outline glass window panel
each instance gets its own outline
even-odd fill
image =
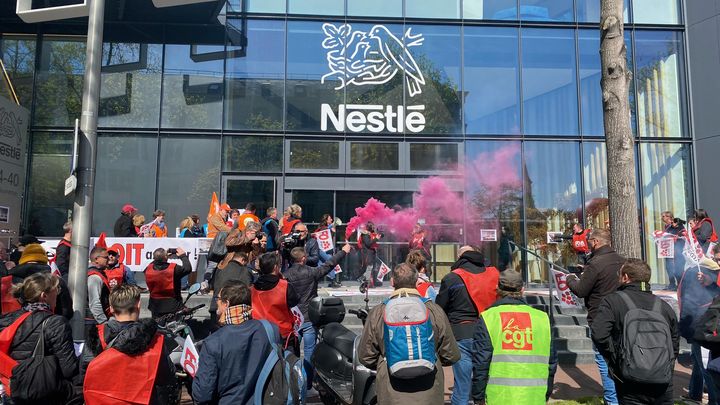
[[[232,0],[228,2],[228,11],[237,12],[262,13],[286,13],[286,0]]]
[[[283,146],[283,141],[281,137],[254,136],[239,136],[235,137],[223,137],[223,171],[248,172],[282,172]]]
[[[193,214],[197,214],[204,218],[212,193],[218,191],[220,187],[220,139],[216,137],[191,138],[187,137],[160,137],[160,147],[158,179],[158,196],[157,207],[166,211],[166,221],[169,228],[169,234],[173,235],[181,220]]]
[[[226,62],[226,77],[225,128],[238,129],[283,130],[283,107],[285,64],[285,25],[284,21],[260,20],[245,20],[247,32],[246,41],[242,54],[235,57],[229,56]],[[230,26],[236,21],[230,19]]]
[[[410,146],[410,170],[417,171],[452,170],[456,170],[458,165],[458,144],[430,144],[412,143]]]
[[[693,208],[692,197],[692,178],[690,154],[690,147],[686,145],[672,144],[642,143],[640,147],[640,165],[642,172],[642,206],[644,217],[644,227],[646,259],[653,271],[651,283],[668,284],[667,276],[665,270],[666,260],[657,258],[657,249],[653,239],[653,231],[665,229],[660,217],[663,211],[671,211],[675,217],[686,218]],[[675,252],[676,257],[682,257],[680,252]]]
[[[32,134],[32,153],[30,158],[28,199],[26,233],[38,236],[62,236],[62,226],[67,220],[73,205],[73,196],[64,197],[64,182],[70,172],[73,137],[72,133],[60,133],[40,132]]]
[[[524,133],[532,135],[574,135],[578,133],[578,113],[574,29],[522,29],[523,103],[523,113]]]
[[[288,0],[289,8],[288,12],[291,14],[306,14],[329,15],[345,15],[344,1],[330,0]]]
[[[97,155],[97,166],[94,198],[92,235],[98,235],[102,232],[106,232],[109,236],[113,236],[113,227],[123,205],[127,203],[133,204],[146,219],[150,223],[155,206],[155,199],[158,146],[157,136],[121,134],[122,135],[102,135],[98,138]],[[187,172],[177,178],[187,177]],[[174,231],[174,226],[169,224],[170,230]],[[178,166],[185,168],[185,164]]]
[[[498,231],[498,242],[485,242],[480,244],[486,257],[500,268],[514,268],[518,270],[522,269],[520,252],[512,253],[513,249],[509,249],[507,245],[508,240],[522,245],[523,239],[523,173],[521,167],[521,142],[479,141],[467,141],[466,146],[466,206],[468,211],[466,215],[467,228],[477,230],[473,232],[468,232],[466,237],[470,243],[479,243],[479,229],[493,229]],[[501,232],[504,226],[505,233]]]
[[[574,21],[573,8],[573,0],[520,0],[520,19],[527,21],[545,21],[549,22],[556,21]]]
[[[600,16],[600,1],[594,0],[576,0],[577,12],[577,18],[578,22],[599,22]],[[629,23],[629,0],[624,0],[624,23]]]
[[[653,137],[681,137],[686,135],[686,129],[685,92],[683,74],[682,39],[680,33],[668,31],[635,31],[635,61],[636,65],[634,78],[637,88],[638,129],[640,136]]]
[[[162,69],[162,44],[116,43],[104,43],[103,48],[98,125],[102,127],[158,127],[160,110],[160,93]]]
[[[334,195],[334,191],[308,190],[292,190],[292,203],[300,205],[302,209],[303,222],[317,225],[320,221],[321,217],[325,214],[333,215],[334,209],[333,210]],[[311,227],[310,231],[313,232],[315,228]]]
[[[460,27],[452,26],[440,26],[426,25],[424,26],[407,26],[406,30],[412,30],[410,35],[422,34],[424,39],[421,45],[414,47],[409,46],[414,43],[407,35],[407,31],[405,36],[406,50],[412,54],[423,77],[425,84],[417,83],[407,70],[404,71],[408,91],[405,100],[406,110],[410,111],[412,106],[424,105],[425,128],[421,133],[434,134],[461,134],[461,95],[460,91],[461,75],[460,67],[462,63],[461,48]],[[414,94],[413,87],[421,92]],[[414,132],[406,128],[406,133]]]
[[[585,226],[592,228],[606,228],[609,223],[609,215],[607,185],[607,160],[605,143],[601,142],[583,142],[583,173],[585,208]]]
[[[339,169],[339,142],[320,142],[290,141],[290,169],[322,169],[335,170]]]
[[[31,109],[32,98],[33,80],[35,69],[36,41],[36,37],[26,37],[3,35],[0,39],[0,56],[12,83],[13,89],[21,105],[29,110]],[[0,95],[3,95],[10,100],[13,100],[12,92],[8,86],[5,80],[0,80]]]
[[[482,0],[463,0],[463,19],[478,19],[501,20],[517,20],[517,0],[496,0],[492,1]]]
[[[344,103],[344,91],[340,80],[344,73],[343,68],[337,67],[337,73],[332,74],[328,66],[327,57],[329,50],[323,48],[324,41],[330,37],[323,31],[323,24],[318,22],[312,22],[288,21],[287,56],[286,107],[287,130],[292,131],[310,130],[319,131],[321,127],[320,120],[321,104],[328,104],[335,114],[338,114],[338,105]],[[329,32],[336,36],[339,28],[344,24],[331,22],[332,28],[326,26]],[[327,131],[336,131],[329,119]],[[330,42],[324,43],[329,47]]]
[[[350,170],[399,170],[399,145],[396,143],[359,143],[351,142],[350,161]]]
[[[488,27],[464,27],[464,77],[463,84],[465,124],[466,134],[520,134],[519,75],[518,30],[514,28]]]
[[[662,24],[680,24],[680,5],[678,0],[633,0],[633,19],[635,23]]]
[[[526,170],[525,187],[525,212],[527,228],[527,244],[529,249],[542,252],[549,261],[560,265],[566,268],[577,264],[577,256],[569,243],[547,244],[547,232],[558,232],[569,233],[573,224],[582,221],[582,211],[580,185],[580,160],[578,144],[574,142],[525,142],[525,166]],[[548,278],[547,267],[545,263],[529,256],[528,265],[530,280],[547,282]]]
[[[212,45],[186,44],[182,45],[168,44],[165,48],[165,59],[163,89],[162,128],[188,128],[219,129],[221,125],[223,89],[223,68],[225,53],[224,46]]]
[[[406,10],[405,14],[406,17],[415,18],[460,18],[460,0],[447,0],[443,1],[429,0],[406,0],[405,5]]]
[[[37,79],[37,88],[35,102],[34,125],[41,126],[73,126],[75,119],[80,117],[81,109],[81,102],[85,57],[85,43],[83,38],[73,39],[55,39],[46,37],[42,43],[39,73]]]
[[[275,182],[271,179],[227,179],[226,184],[226,189],[227,195],[225,201],[232,207],[245,207],[248,202],[253,202],[257,209],[256,214],[261,220],[266,217],[266,209],[275,205],[274,196],[275,198]],[[277,215],[281,216],[280,211]]]
[[[402,0],[347,0],[347,12],[348,16],[361,16],[384,17],[402,17],[403,13],[403,4]]]
[[[411,207],[413,203],[413,193],[402,191],[336,191],[336,216],[346,223],[356,215],[355,210],[357,207],[361,207],[367,202],[369,198],[374,198],[384,203],[389,207],[400,207],[404,208]],[[338,235],[344,235],[345,228],[341,229],[338,228]],[[382,230],[383,224],[374,224]]]
[[[596,29],[582,29],[578,31],[578,36],[580,91],[580,97],[582,116],[582,131],[583,135],[604,135],[602,96],[602,92],[600,84],[601,78],[601,67],[599,49],[600,44],[599,31]]]

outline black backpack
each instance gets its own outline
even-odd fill
[[[720,295],[714,298],[712,303],[703,315],[698,320],[694,329],[693,341],[710,350],[717,350],[720,345]]]
[[[652,384],[668,384],[672,379],[674,360],[674,351],[670,326],[662,314],[661,307],[662,301],[656,297],[652,310],[640,309],[634,304],[626,292],[617,292],[629,308],[625,315],[620,348],[616,364],[621,378],[625,381]]]

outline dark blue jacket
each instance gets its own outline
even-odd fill
[[[706,311],[712,302],[713,298],[720,294],[720,288],[717,284],[718,272],[701,266],[693,266],[686,269],[684,274],[678,287],[678,297],[680,309],[679,326],[680,337],[681,336],[687,339],[692,339],[697,322]],[[698,280],[698,272],[702,272],[709,280],[704,283]]]
[[[204,340],[199,356],[199,366],[195,377],[193,381],[192,392],[193,399],[200,404],[252,404],[254,399],[255,385],[261,370],[270,352],[271,346],[261,322],[256,320],[250,320],[238,325],[228,325],[224,326]]]

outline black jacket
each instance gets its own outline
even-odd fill
[[[625,261],[625,259],[614,251],[611,247],[606,245],[599,248],[592,253],[579,279],[572,277],[568,277],[567,283],[570,290],[580,298],[583,298],[588,312],[587,320],[589,325],[592,325],[593,318],[599,304],[604,297],[616,291],[620,284],[619,279],[619,271]]]
[[[298,296],[299,302],[298,306],[306,320],[309,320],[308,310],[310,301],[317,296],[318,282],[324,278],[329,272],[333,270],[337,263],[345,257],[345,251],[340,251],[332,256],[330,260],[318,267],[313,267],[296,263],[293,264],[284,272],[284,276],[292,287]]]
[[[272,289],[276,287],[280,279],[280,277],[273,274],[268,274],[266,275],[261,275],[254,281],[253,287],[261,291],[267,291]],[[286,298],[289,309],[298,305],[300,301],[298,295],[290,282],[287,287]]]
[[[13,284],[22,283],[24,279],[36,273],[51,273],[51,267],[45,264],[30,262],[15,267],[7,272],[7,273],[13,277]],[[61,315],[67,319],[71,319],[73,315],[73,307],[72,297],[66,282],[62,277],[59,281],[59,292],[56,303],[55,314]]]
[[[104,335],[104,341],[108,344],[113,341],[113,348],[127,355],[138,355],[147,351],[151,342],[158,330],[157,323],[151,319],[142,319],[132,322],[119,322],[113,318],[105,324]],[[168,347],[175,345],[175,341],[168,341],[168,337],[165,337],[164,347],[157,372],[153,391],[151,395],[150,405],[156,405],[173,404],[177,402],[177,380],[175,374],[175,367],[169,356],[170,351]],[[80,368],[81,381],[83,381],[89,363],[102,352],[102,346],[99,338],[97,326],[91,325],[83,350]],[[119,363],[117,367],[123,367]]]
[[[310,267],[316,267],[320,260],[319,245],[317,240],[313,237],[309,237],[306,241],[304,246],[306,257],[306,265]]]
[[[138,236],[135,229],[132,218],[125,214],[121,214],[119,218],[115,222],[113,231],[114,237],[136,237]]]
[[[598,350],[608,362],[611,369],[618,370],[617,355],[620,350],[625,315],[630,309],[619,294],[615,292],[605,297],[600,303],[595,313],[595,318],[591,326],[591,337]],[[673,358],[677,358],[679,351],[679,337],[677,317],[672,307],[651,292],[648,285],[643,289],[640,283],[621,285],[617,291],[624,291],[638,308],[651,311],[656,300],[661,300],[661,311],[669,326],[672,336],[674,354]],[[617,371],[615,375],[621,375]]]
[[[473,365],[472,384],[472,398],[477,402],[485,400],[485,392],[488,382],[490,365],[494,350],[489,332],[484,322],[477,322],[473,341],[472,358]],[[548,360],[549,373],[547,385],[546,400],[551,395],[553,388],[554,377],[557,367],[557,355],[552,341],[551,339],[549,361]],[[500,299],[488,308],[506,305],[527,305],[526,300],[507,297]],[[547,338],[552,339],[552,335]]]
[[[63,277],[67,277],[69,270],[69,266],[70,254],[71,248],[64,243],[59,243],[56,248],[55,258],[55,262],[60,272]]]
[[[179,257],[183,264],[175,266],[173,281],[174,281],[174,292],[175,298],[167,298],[163,299],[149,298],[148,308],[152,313],[154,318],[162,315],[176,312],[182,309],[181,283],[181,279],[192,272],[192,266],[186,254]],[[164,270],[168,268],[170,263],[161,261],[155,261],[151,264],[158,270]]]
[[[473,337],[475,326],[475,322],[479,319],[479,315],[463,281],[457,274],[451,272],[442,279],[440,288],[435,301],[446,313],[451,324],[453,332],[457,340],[468,339]],[[471,251],[463,254],[451,267],[452,270],[460,268],[473,274],[479,274],[485,272],[484,257],[481,253]],[[487,286],[495,290],[498,286]]]
[[[717,283],[718,277],[718,272],[709,269],[702,266],[693,266],[686,269],[681,280],[677,294],[680,309],[679,326],[679,331],[681,336],[687,339],[693,339],[694,331],[698,321],[707,310],[714,298],[720,294],[720,288]],[[702,273],[707,281],[705,282],[698,280],[698,272]]]
[[[213,299],[211,300],[209,309],[211,314],[215,312],[217,308],[217,303],[216,299],[220,293],[221,289],[229,283],[233,281],[238,281],[243,283],[249,288],[253,280],[253,276],[250,270],[233,259],[224,269],[216,269],[213,273],[212,283],[213,289]]]

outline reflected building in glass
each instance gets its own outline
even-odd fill
[[[502,244],[511,240],[562,266],[574,266],[576,258],[568,244],[549,243],[549,235],[569,232],[575,222],[591,228],[609,227],[598,30],[599,4],[598,0],[320,0],[233,0],[156,10],[149,0],[136,0],[124,8],[107,7],[102,66],[97,175],[93,234],[110,231],[123,203],[132,202],[147,218],[154,209],[165,209],[171,230],[186,216],[205,213],[213,190],[236,208],[255,201],[264,216],[266,208],[301,204],[305,221],[316,224],[325,212],[346,221],[371,195],[393,207],[412,207],[416,190],[426,177],[441,176],[465,201],[465,209],[451,222],[428,227],[438,245],[437,280],[448,270],[455,244],[478,243],[492,265],[503,258]],[[695,206],[693,129],[687,49],[689,44],[683,1],[677,0],[625,0],[627,57],[634,74],[630,96],[633,131],[637,141],[639,224],[645,257],[653,266],[653,283],[666,283],[664,261],[657,258],[652,232],[662,228],[660,213],[667,210],[684,219]],[[80,115],[85,52],[84,21],[66,21],[49,24],[25,24],[15,17],[13,1],[0,6],[0,54],[23,106],[32,111],[29,173],[23,218],[27,233],[58,237],[73,201],[63,196],[62,183],[69,169],[74,119]],[[529,282],[547,282],[548,265],[532,256],[510,249],[510,266],[523,270]],[[497,230],[497,240],[480,241],[481,230]],[[390,248],[388,262],[396,261]]]

